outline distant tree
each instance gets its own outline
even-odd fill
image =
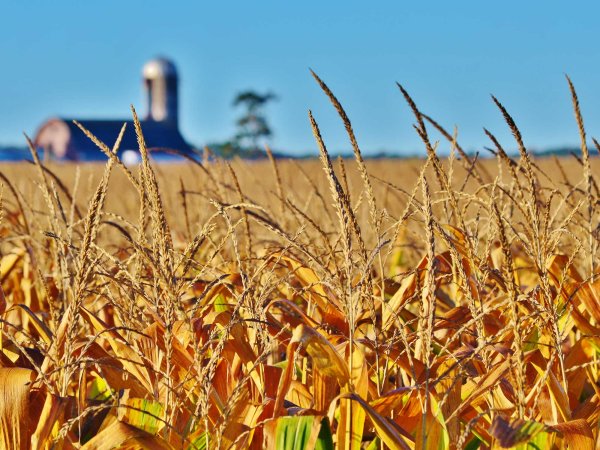
[[[241,92],[236,96],[233,102],[233,107],[243,106],[245,111],[243,115],[238,119],[236,123],[238,130],[233,140],[241,147],[249,146],[254,150],[258,150],[258,145],[261,138],[268,138],[272,135],[272,131],[264,114],[264,108],[267,103],[277,98],[275,94],[269,92],[263,95],[250,90]]]

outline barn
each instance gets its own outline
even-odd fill
[[[143,84],[146,100],[146,113],[141,123],[146,144],[150,151],[158,152],[174,150],[178,152],[189,153],[191,148],[179,131],[178,118],[178,74],[173,62],[163,57],[159,57],[149,61],[143,67]],[[128,123],[120,148],[120,153],[130,150],[138,151],[138,146],[133,121],[126,119],[111,119],[105,120],[56,117],[49,119],[40,126],[34,138],[34,145],[57,159],[68,160],[90,160],[106,158],[95,144],[72,122],[76,120],[103,142],[110,147],[114,144],[123,124]]]

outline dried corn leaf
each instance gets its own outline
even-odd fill
[[[321,278],[311,269],[301,264],[297,261],[289,257],[277,254],[274,254],[271,259],[279,259],[285,262],[290,270],[307,290],[310,294],[310,300],[317,304],[324,318],[330,325],[342,330],[347,330],[347,322],[341,311],[344,311],[343,306],[336,297],[332,295],[328,295],[324,288]]]
[[[559,432],[564,438],[565,442],[569,447],[570,449],[585,450],[593,450],[595,447],[594,435],[588,422],[583,419],[577,419],[567,422],[566,422],[551,426],[550,429]]]
[[[26,304],[17,304],[10,308],[9,311],[15,308],[21,308],[31,320],[40,337],[44,340],[45,343],[49,345],[53,340],[53,336],[51,331]]]
[[[0,261],[0,281],[4,281],[4,280],[13,269],[17,263],[25,253],[25,249],[21,248],[15,248],[13,252],[9,254],[3,255]]]
[[[350,376],[347,365],[342,357],[328,340],[322,335],[316,331],[303,325],[299,325],[294,331],[291,343],[301,342],[303,347],[310,356],[313,362],[324,375],[335,377],[341,386],[345,385],[349,380]]]
[[[495,417],[489,432],[498,442],[502,448],[511,448],[524,443],[531,443],[536,436],[541,434],[540,438],[534,442],[538,444],[543,443],[543,446],[537,448],[550,448],[548,440],[551,438],[546,431],[546,427],[542,424],[534,421],[526,421],[521,419],[517,419],[510,421],[499,415]]]
[[[111,450],[115,449],[134,450],[152,449],[161,450],[171,450],[174,448],[161,438],[152,435],[140,429],[122,422],[117,421],[105,429],[81,447],[81,450]]]
[[[361,448],[366,415],[364,409],[350,399],[340,398],[339,419],[337,433],[337,443],[340,448],[356,450]],[[348,359],[351,359],[350,384],[354,393],[362,398],[367,398],[369,381],[367,367],[363,352],[361,351],[359,347],[355,346],[352,351],[352,355],[347,354]],[[350,348],[348,344],[346,353],[350,353]],[[344,387],[343,391],[348,393],[348,387]]]
[[[414,448],[413,439],[410,434],[403,430],[396,424],[392,423],[389,419],[379,414],[363,399],[357,395],[352,393],[340,395],[339,399],[349,399],[356,402],[362,407],[366,414],[373,424],[377,435],[390,450],[408,450]]]
[[[468,394],[456,411],[457,412],[461,412],[469,405],[479,399],[479,397],[484,396],[492,387],[496,385],[509,369],[511,365],[511,361],[509,357],[495,366],[477,382],[477,386]]]
[[[58,434],[60,428],[64,423],[69,403],[71,403],[71,399],[64,397],[59,397],[50,393],[47,393],[37,426],[35,431],[31,437],[31,450],[44,449],[51,449],[50,444]]]
[[[117,332],[109,327],[100,319],[82,306],[81,311],[82,317],[88,322],[101,337],[98,338],[98,342],[104,342],[109,345],[125,369],[131,374],[146,388],[149,393],[154,391],[151,382],[152,379],[148,370],[139,355],[128,344],[124,343],[123,337]]]
[[[569,405],[569,400],[567,394],[552,371],[547,374],[545,368],[541,367],[534,363],[532,363],[541,378],[545,378],[546,385],[554,401],[554,404],[557,408],[560,415],[560,422],[565,422],[571,419],[571,411]],[[554,419],[558,421],[557,418]]]
[[[7,303],[5,295],[1,285],[0,286],[0,314],[4,314],[4,311],[5,313],[7,307]]]
[[[417,277],[421,278],[423,269],[427,266],[427,259],[425,256],[415,269],[414,272],[404,278],[401,282],[400,287],[387,303],[383,305],[382,314],[382,328],[385,330],[391,327],[394,323],[400,311],[406,302],[414,295],[417,284]]]
[[[25,450],[29,448],[29,441],[33,428],[29,421],[30,412],[29,409],[29,398],[31,383],[35,376],[32,370],[20,368],[0,368],[0,448],[8,450],[19,449]]]

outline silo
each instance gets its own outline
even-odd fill
[[[143,68],[143,78],[144,86],[147,97],[147,111],[146,120],[170,122],[172,125],[177,126],[178,120],[178,78],[176,68],[173,62],[163,57],[158,57],[147,62]]]

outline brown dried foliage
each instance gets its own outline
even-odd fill
[[[333,442],[340,448],[475,448],[509,447],[531,443],[541,448],[595,448],[599,439],[600,296],[596,274],[598,189],[576,93],[569,80],[583,151],[583,160],[559,161],[562,179],[550,175],[552,161],[537,160],[525,149],[524,138],[504,106],[494,99],[516,140],[520,158],[514,161],[490,132],[497,160],[481,160],[466,153],[442,126],[421,112],[405,89],[400,88],[413,113],[429,158],[422,161],[364,161],[347,115],[331,90],[314,75],[344,122],[356,158],[334,166],[313,114],[309,117],[320,151],[320,161],[277,161],[268,148],[269,163],[224,162],[207,152],[204,161],[171,166],[155,166],[144,144],[143,129],[136,124],[142,159],[140,168],[125,167],[111,148],[86,132],[109,158],[105,167],[83,166],[75,172],[71,166],[44,165],[34,153],[34,166],[2,166],[0,266],[0,429],[3,448],[261,448],[297,438],[299,427],[306,425],[305,449]],[[449,160],[440,158],[424,123],[431,124],[453,146]]]

